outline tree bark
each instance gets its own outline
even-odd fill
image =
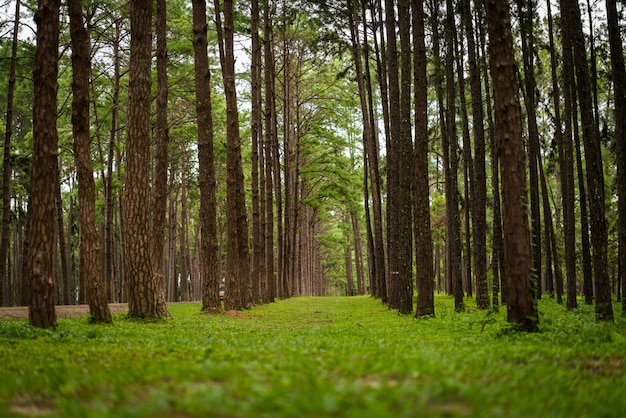
[[[59,29],[59,16],[60,0],[39,0],[35,20],[37,27],[37,43],[33,73],[34,89],[33,116],[33,166],[31,176],[31,198],[29,208],[29,241],[28,262],[26,274],[29,284],[29,321],[32,326],[44,328],[56,328],[55,295],[53,268],[54,264],[55,196],[56,181],[49,181],[58,177],[58,163],[57,148],[58,136],[56,124]]]
[[[95,322],[112,323],[111,314],[108,305],[106,284],[103,277],[102,262],[100,247],[100,234],[96,224],[96,195],[90,147],[89,110],[89,78],[90,66],[88,33],[83,21],[82,0],[68,0],[72,51],[72,70],[73,74],[72,91],[72,122],[74,141],[74,157],[76,166],[78,183],[80,247],[80,266],[86,288],[87,298],[92,318]]]
[[[427,63],[425,39],[425,18],[423,1],[412,0],[412,11],[414,58],[413,65],[414,69],[415,101],[415,141],[414,164],[414,223],[416,255],[416,270],[417,296],[416,317],[431,316],[435,314],[434,305],[433,255],[429,200],[430,196],[430,191],[428,171],[428,134],[427,91],[428,87],[427,72]]]
[[[626,72],[622,41],[617,11],[616,0],[606,0],[607,15],[611,61],[611,67],[613,82],[615,107],[614,111],[617,164],[618,217],[618,254],[619,270],[622,275],[622,310],[626,313],[626,280],[623,279],[623,275],[626,270],[626,80]]]
[[[211,97],[211,78],[207,50],[208,46],[207,33],[206,0],[193,0],[193,39],[195,68],[196,110],[198,129],[198,151],[199,173],[201,241],[201,250],[202,308],[202,312],[216,312],[221,311],[222,307],[219,295],[219,287],[221,283],[217,235],[216,182],[215,175],[213,125]]]
[[[218,22],[218,42],[223,46],[220,50],[224,89],[226,100],[227,166],[227,247],[226,280],[224,306],[226,310],[249,308],[249,288],[250,272],[248,246],[248,226],[245,203],[239,122],[235,84],[234,55],[234,33],[233,4],[232,0],[225,0],[223,7],[224,19],[223,28],[221,28],[221,8],[219,0],[215,0],[216,18]]]
[[[5,128],[5,134],[3,146],[2,202],[2,227],[0,239],[0,304],[3,306],[11,306],[11,297],[10,276],[7,272],[8,262],[7,256],[10,244],[11,210],[10,204],[11,200],[11,193],[10,180],[12,171],[11,156],[11,142],[13,135],[13,107],[16,78],[17,56],[18,39],[20,16],[20,1],[16,1],[12,41],[10,65],[7,90],[7,102]]]
[[[154,275],[150,241],[151,237],[149,176],[150,158],[150,130],[151,50],[152,0],[136,0],[131,3],[131,32],[128,111],[126,154],[126,173],[123,212],[124,225],[123,234],[125,246],[124,251],[124,265],[128,294],[129,316],[139,318],[166,318],[170,316],[167,306],[159,296],[159,290]]]
[[[580,108],[587,174],[587,187],[589,194],[589,200],[593,269],[593,273],[596,295],[596,320],[613,321],[613,313],[611,297],[610,281],[608,271],[608,237],[605,214],[605,204],[604,177],[602,163],[601,147],[598,133],[594,120],[590,83],[589,71],[579,6],[575,0],[561,0],[563,26],[571,26],[569,32],[572,37],[572,44]]]
[[[532,261],[528,223],[526,212],[526,182],[525,157],[522,139],[522,127],[516,67],[511,30],[509,3],[497,0],[485,1],[489,38],[490,65],[494,95],[495,120],[498,137],[498,151],[503,189],[503,201],[505,256],[508,279],[508,321],[526,331],[537,331],[539,320],[535,296],[533,290],[531,274]]]

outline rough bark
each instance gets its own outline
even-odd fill
[[[195,70],[196,110],[198,130],[198,153],[200,200],[201,247],[200,260],[202,286],[202,312],[220,311],[222,307],[219,295],[219,286],[221,281],[217,238],[216,181],[215,177],[213,125],[211,97],[211,74],[209,69],[207,31],[206,0],[192,0],[193,14],[193,39]]]
[[[458,169],[458,138],[456,128],[456,88],[454,80],[454,34],[455,28],[453,4],[451,0],[446,0],[446,22],[445,26],[446,38],[446,101],[447,105],[446,116],[446,127],[447,135],[443,136],[445,142],[443,145],[446,188],[446,214],[448,223],[446,232],[447,236],[446,240],[448,248],[446,263],[451,280],[455,299],[455,309],[460,312],[464,310],[464,294],[462,281],[461,260],[460,217],[458,203],[458,181],[457,177]]]
[[[616,4],[616,0],[607,0],[606,4],[611,60],[611,67],[613,82],[615,107],[614,111],[617,170],[618,216],[618,252],[619,270],[622,275],[622,310],[626,313],[626,280],[623,279],[623,275],[626,270],[626,70],[624,62],[624,55]]]
[[[587,179],[587,187],[589,194],[589,207],[590,217],[593,271],[596,297],[596,320],[613,321],[613,314],[608,266],[608,235],[605,214],[606,209],[605,204],[604,177],[602,163],[601,147],[598,130],[595,124],[590,86],[590,78],[579,6],[575,0],[561,0],[563,26],[571,26],[570,33],[572,40],[577,91],[579,100],[585,156]]]
[[[151,240],[154,277],[159,307],[165,305],[164,256],[165,224],[167,205],[168,183],[167,172],[169,160],[168,155],[169,139],[168,116],[168,93],[169,95],[167,68],[168,59],[167,54],[167,40],[166,27],[167,13],[165,0],[157,0],[156,11],[156,58],[157,80],[156,115],[156,127],[154,167],[154,175],[152,189],[152,235]]]
[[[16,1],[14,22],[12,39],[11,56],[7,90],[7,101],[5,127],[5,133],[3,145],[3,163],[2,186],[2,227],[0,239],[0,304],[4,306],[11,306],[11,289],[9,285],[8,262],[7,256],[10,244],[11,210],[10,204],[11,200],[10,179],[12,170],[11,159],[11,142],[13,134],[13,107],[16,78],[17,56],[18,39],[20,15],[20,1]]]
[[[29,209],[29,238],[28,261],[26,275],[29,285],[28,299],[29,303],[29,320],[31,325],[43,328],[56,328],[55,294],[53,270],[55,221],[55,189],[57,182],[49,180],[57,177],[57,148],[58,136],[56,124],[59,29],[59,14],[60,0],[39,0],[35,18],[37,26],[37,43],[33,73],[34,91],[33,114],[33,166],[31,174],[31,191]]]
[[[74,158],[76,167],[78,184],[79,227],[80,235],[80,267],[84,280],[91,316],[94,321],[108,323],[112,322],[111,314],[108,305],[106,284],[103,277],[102,260],[100,249],[100,234],[96,224],[95,204],[96,200],[95,186],[90,148],[89,109],[89,73],[90,69],[88,32],[83,22],[82,0],[68,0],[68,9],[70,20],[73,80],[72,85],[72,127],[74,139]]]
[[[128,294],[129,316],[140,318],[166,318],[170,316],[167,306],[159,297],[159,293],[154,276],[150,241],[151,237],[149,176],[150,158],[150,130],[151,50],[152,0],[136,0],[131,3],[131,31],[128,112],[126,151],[126,173],[123,211],[124,265]]]
[[[225,310],[249,308],[249,302],[248,291],[250,275],[248,244],[248,226],[245,202],[245,192],[244,185],[236,91],[235,87],[234,52],[234,33],[233,4],[232,0],[225,0],[223,7],[223,29],[221,22],[221,6],[219,0],[215,0],[216,18],[218,25],[218,41],[220,45],[220,57],[226,101],[227,169],[227,220],[226,277],[224,306]]]
[[[415,113],[415,119],[414,186],[414,227],[415,233],[417,298],[416,317],[435,315],[434,304],[433,255],[429,200],[430,195],[428,169],[428,150],[427,77],[427,63],[425,39],[425,18],[423,1],[412,0],[412,10],[414,57]]]
[[[508,321],[525,331],[537,331],[539,322],[536,300],[533,290],[531,275],[532,261],[528,223],[526,212],[526,182],[525,155],[522,140],[522,126],[516,67],[511,30],[509,3],[496,0],[485,1],[489,38],[490,67],[494,94],[494,104],[496,127],[498,135],[498,153],[503,189],[503,225],[508,282]]]

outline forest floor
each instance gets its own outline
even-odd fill
[[[89,313],[89,306],[85,304],[79,305],[58,305],[55,307],[57,318],[77,318],[85,315]],[[28,318],[29,315],[27,306],[21,306],[17,307],[0,307],[0,318]],[[126,313],[128,310],[128,305],[125,303],[110,303],[109,307],[112,314]]]
[[[616,308],[616,323],[596,323],[593,307],[580,302],[579,308],[570,312],[548,297],[539,301],[541,332],[529,334],[513,331],[506,321],[506,311],[477,310],[474,299],[466,299],[466,312],[456,313],[453,297],[435,295],[436,317],[418,320],[387,309],[380,301],[369,297],[290,298],[242,312],[207,315],[200,314],[200,303],[171,304],[172,319],[157,321],[133,320],[122,313],[114,314],[114,324],[91,324],[87,307],[74,307],[59,315],[57,331],[32,328],[18,310],[10,314],[23,317],[0,318],[0,417],[217,417],[240,418],[335,417],[339,418],[386,417],[626,417],[626,316]]]

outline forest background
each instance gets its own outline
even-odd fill
[[[612,298],[622,299],[626,239],[624,141],[623,5],[616,2],[510,2],[515,81],[507,90],[517,97],[524,149],[524,200],[531,263],[522,275],[530,291],[517,293],[508,286],[515,268],[506,247],[504,195],[512,186],[498,162],[507,146],[496,124],[498,91],[491,77],[500,59],[488,45],[494,38],[482,3],[465,1],[396,2],[231,2],[175,1],[116,3],[42,1],[4,4],[0,44],[4,135],[2,245],[0,249],[3,306],[90,303],[95,319],[107,321],[106,302],[129,302],[130,315],[168,317],[165,301],[203,300],[203,310],[221,309],[218,286],[225,284],[224,308],[239,309],[293,295],[371,294],[401,313],[414,312],[414,289],[418,293],[416,315],[434,315],[433,291],[453,293],[457,310],[464,310],[464,295],[475,297],[478,308],[495,308],[520,293],[532,303],[547,295],[575,309],[579,296],[596,305],[597,319],[613,320]],[[36,122],[52,109],[56,109],[48,135],[38,136]],[[51,271],[32,282],[40,261]],[[38,325],[54,326],[55,318],[41,314]],[[33,212],[49,223],[45,227],[33,221]],[[32,17],[38,26],[36,46]],[[46,189],[46,199],[33,197]]]

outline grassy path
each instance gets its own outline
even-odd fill
[[[460,416],[481,417],[626,417],[626,323],[622,317],[614,324],[595,324],[591,307],[568,313],[549,299],[540,303],[542,333],[527,335],[507,331],[504,315],[478,311],[458,314],[453,311],[453,301],[445,296],[437,296],[437,318],[419,320],[397,315],[368,297],[342,298],[294,298],[233,315],[202,316],[196,304],[172,305],[173,320],[142,324],[116,315],[114,325],[90,325],[86,318],[60,319],[58,332],[31,329],[22,319],[0,319],[0,416],[167,417],[412,417]]]

